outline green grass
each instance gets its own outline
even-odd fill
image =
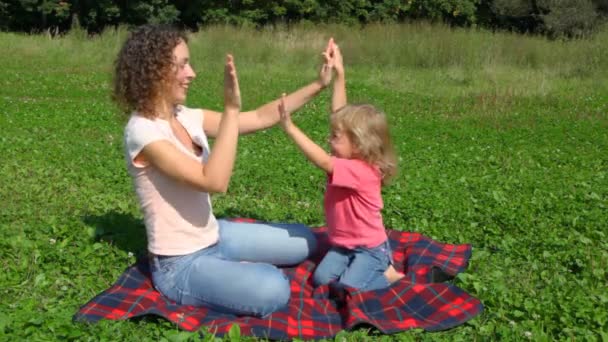
[[[608,55],[606,30],[590,40],[563,42],[537,38],[419,24],[400,26],[371,26],[359,31],[338,26],[279,28],[258,31],[216,27],[191,35],[191,53],[198,75],[188,100],[189,105],[221,110],[222,55],[229,50],[235,54],[246,110],[313,80],[323,43],[334,35],[345,55],[350,100],[374,103],[387,112],[400,159],[400,174],[384,192],[386,225],[396,229],[417,231],[444,242],[473,244],[474,250],[469,269],[453,282],[483,301],[486,312],[464,325],[439,334],[416,331],[381,337],[374,332],[358,331],[340,334],[338,340],[500,340],[608,340],[608,228]],[[111,284],[145,247],[143,224],[122,155],[122,127],[124,120],[109,100],[111,64],[126,32],[122,29],[85,40],[79,32],[60,39],[0,33],[0,192],[0,266],[0,340],[181,340],[198,338],[161,319],[146,318],[134,321],[104,321],[96,325],[74,324],[70,319],[80,306]],[[323,224],[322,206],[323,174],[310,165],[278,128],[241,138],[236,168],[228,193],[214,197],[216,216],[243,216],[275,221],[303,222],[314,226]],[[324,93],[294,116],[297,123],[318,142],[326,141],[329,92]]]

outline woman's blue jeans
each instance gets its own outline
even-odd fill
[[[294,224],[249,223],[219,220],[219,239],[218,243],[190,254],[181,256],[155,256],[150,260],[152,277],[155,288],[164,295],[177,303],[186,305],[203,306],[222,312],[241,315],[265,316],[285,306],[290,298],[290,286],[287,277],[275,265],[282,266],[298,264],[307,258],[316,249],[316,240],[311,230],[306,225]]]

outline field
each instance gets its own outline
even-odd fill
[[[383,191],[385,224],[393,229],[416,231],[444,242],[473,244],[473,257],[468,270],[453,282],[483,301],[486,312],[466,324],[446,332],[430,333],[416,330],[385,337],[367,329],[340,334],[338,340],[426,341],[521,340],[608,340],[608,50],[606,29],[590,40],[550,41],[541,38],[423,24],[372,26],[360,30],[338,26],[277,28],[260,30],[214,27],[191,35],[191,56],[198,75],[187,100],[190,106],[221,110],[222,63],[225,52],[233,52],[239,70],[244,109],[251,109],[314,80],[324,42],[333,35],[345,54],[349,101],[374,103],[388,114],[399,159],[399,176]],[[127,32],[119,28],[91,38],[77,31],[65,36],[0,34],[0,288],[0,340],[94,340],[125,341],[198,339],[198,334],[182,332],[166,320],[150,318],[128,321],[106,321],[93,325],[71,323],[71,317],[81,305],[112,284],[137,255],[145,252],[144,227],[123,158],[122,131],[125,119],[109,99],[112,62]],[[280,129],[274,128],[240,139],[236,168],[227,194],[213,196],[217,217],[249,217],[271,221],[301,222],[314,226],[323,225],[322,198],[325,176],[305,160]],[[327,115],[330,94],[327,90],[294,116],[294,121],[316,141],[325,142],[328,132]]]

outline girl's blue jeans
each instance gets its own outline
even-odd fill
[[[384,274],[391,262],[391,253],[388,241],[387,241],[376,247],[372,248],[358,247],[354,249],[348,249],[334,246],[329,250],[316,269],[313,275],[313,283],[318,286],[335,282],[335,285],[344,285],[365,291],[378,289],[388,287],[390,284]]]
[[[287,278],[282,271],[275,266],[294,265],[303,261],[316,249],[316,240],[313,233],[307,226],[299,224],[277,224],[233,222],[219,219],[219,239],[218,243],[190,254],[181,256],[153,256],[150,261],[152,277],[155,288],[168,298],[180,304],[207,307],[220,312],[241,315],[265,316],[285,306],[290,298],[290,286]]]

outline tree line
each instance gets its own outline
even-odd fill
[[[485,28],[546,35],[552,37],[583,37],[592,33],[608,20],[608,0],[145,0],[0,0],[0,30],[18,32],[41,32],[64,33],[75,27],[81,28],[92,34],[120,25],[138,25],[146,23],[170,23],[195,31],[206,25],[220,24],[260,26],[301,23],[338,23],[350,25],[361,25],[380,22],[402,22],[414,20],[440,21],[454,26],[467,27],[477,26]]]

